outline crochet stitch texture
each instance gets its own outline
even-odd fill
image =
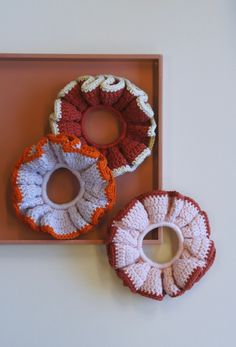
[[[74,136],[70,135],[54,135],[51,134],[41,139],[38,144],[25,149],[25,151],[16,165],[12,176],[13,194],[13,204],[18,216],[35,230],[47,232],[58,239],[71,239],[91,229],[99,220],[105,212],[113,206],[116,196],[114,179],[111,171],[107,166],[106,158],[96,149],[86,145],[82,146],[80,140]],[[58,168],[66,168],[72,172],[77,178],[80,184],[80,190],[78,196],[69,203],[61,204],[57,204],[51,201],[47,195],[47,183],[50,177]]]
[[[105,155],[108,161],[108,165],[113,171],[113,175],[117,176],[126,172],[130,172],[135,170],[151,152],[155,138],[155,130],[156,126],[154,118],[154,113],[148,102],[148,97],[146,93],[131,82],[124,78],[111,75],[100,75],[96,76],[82,76],[71,82],[62,89],[55,101],[54,108],[54,113],[50,115],[50,121],[51,129],[54,134],[58,134],[64,132],[73,134],[80,138],[82,142],[94,145]],[[113,143],[105,145],[100,145],[92,143],[88,137],[85,129],[83,125],[85,116],[90,109],[100,105],[114,110],[118,115],[122,129],[119,139]]]
[[[119,214],[113,221],[111,225],[109,237],[107,241],[107,249],[109,261],[111,265],[116,271],[118,275],[123,281],[124,285],[128,286],[132,292],[158,300],[162,300],[166,294],[172,297],[180,296],[187,290],[191,288],[206,272],[213,263],[215,256],[215,249],[213,241],[210,238],[210,228],[207,215],[203,212],[195,201],[176,192],[160,191],[153,191],[153,192],[145,194],[131,201]],[[160,264],[154,262],[147,258],[142,249],[142,242],[145,235],[154,228],[161,226],[168,226],[176,230],[179,240],[179,251],[170,263]]]

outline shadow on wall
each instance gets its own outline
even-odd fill
[[[209,281],[209,278],[203,278],[200,284],[196,284],[194,288],[179,298],[172,299],[167,296],[162,302],[155,301],[130,292],[129,288],[123,286],[122,282],[108,263],[105,246],[75,245],[35,245],[31,246],[25,245],[13,245],[9,246],[3,245],[0,248],[0,273],[3,269],[11,276],[13,275],[16,283],[23,278],[25,286],[30,290],[40,291],[40,295],[50,295],[49,288],[58,288],[57,299],[61,299],[61,295],[74,295],[73,300],[77,300],[77,292],[79,301],[91,297],[91,303],[96,299],[100,305],[107,302],[125,311],[131,310],[151,318],[159,311],[163,311],[167,314],[180,309],[196,300],[200,300],[199,296],[205,295],[203,289],[205,280]],[[18,263],[17,273],[12,273]]]
[[[99,297],[101,301],[108,300],[114,302],[117,306],[121,307],[125,310],[130,309],[138,311],[144,314],[150,315],[150,313],[156,314],[156,311],[164,309],[171,312],[173,310],[179,309],[179,305],[183,305],[184,300],[188,302],[189,297],[191,302],[191,292],[186,292],[183,296],[173,299],[167,296],[166,296],[162,302],[150,299],[137,294],[133,294],[128,288],[124,286],[121,279],[116,274],[108,262],[105,246],[80,246],[78,247],[73,247],[73,259],[78,256],[78,259],[83,259],[83,264],[78,270],[77,263],[73,262],[70,265],[71,274],[73,272],[78,280],[78,285],[82,281],[86,283],[86,290],[93,296]],[[82,257],[81,254],[81,247],[84,247]]]

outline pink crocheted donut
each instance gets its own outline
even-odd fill
[[[166,294],[172,297],[179,296],[192,287],[205,273],[213,263],[215,256],[215,249],[213,241],[210,240],[210,227],[206,213],[201,210],[199,206],[195,201],[176,192],[160,191],[156,191],[140,196],[129,203],[112,222],[107,245],[108,258],[111,265],[116,271],[118,275],[123,281],[124,285],[128,286],[132,292],[158,300],[162,300]],[[161,264],[154,262],[145,255],[142,248],[142,243],[145,236],[150,230],[163,226],[173,228],[179,238],[179,248],[177,254],[170,262]]]
[[[97,76],[82,76],[71,82],[62,89],[55,101],[54,108],[54,112],[50,117],[50,121],[51,129],[54,134],[64,133],[70,133],[75,135],[81,139],[82,143],[87,143],[96,147],[106,156],[110,169],[113,170],[113,175],[117,176],[127,172],[133,171],[142,163],[145,158],[151,154],[151,150],[154,143],[156,126],[154,118],[154,113],[148,102],[148,98],[147,94],[132,83],[127,79],[110,75],[99,75]],[[120,132],[119,136],[115,141],[105,145],[100,145],[93,142],[89,137],[84,126],[86,118],[90,111],[99,108],[109,111],[113,111],[117,118],[120,125]]]
[[[50,134],[43,138],[35,145],[26,148],[20,159],[16,165],[12,176],[13,194],[13,201],[14,207],[19,218],[29,225],[32,229],[46,232],[58,239],[71,239],[76,237],[82,233],[86,232],[96,225],[105,212],[112,207],[115,201],[115,183],[111,171],[107,166],[106,158],[96,149],[87,145],[81,146],[80,140],[74,136],[70,135],[54,135]],[[65,168],[71,172],[78,180],[80,187],[78,194],[72,201],[61,204],[55,203],[51,201],[47,194],[47,184],[52,174],[59,168]]]

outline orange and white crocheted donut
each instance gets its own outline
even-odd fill
[[[124,285],[128,286],[131,291],[158,300],[162,300],[166,293],[172,297],[179,296],[192,287],[205,273],[213,263],[215,256],[215,249],[213,241],[210,238],[210,227],[206,213],[201,210],[199,206],[195,201],[176,192],[160,191],[155,191],[136,198],[127,205],[112,222],[107,245],[108,258],[111,265],[116,271],[118,275],[123,281]],[[161,264],[154,262],[145,255],[142,248],[143,239],[148,232],[153,229],[161,226],[173,228],[178,237],[179,243],[178,252],[170,262]]]
[[[151,152],[155,138],[155,132],[156,124],[154,118],[154,113],[149,103],[147,94],[132,83],[127,79],[110,75],[100,75],[96,76],[84,76],[80,77],[66,85],[58,95],[54,105],[54,112],[50,117],[51,130],[55,135],[64,132],[73,134],[80,138],[82,142],[97,147],[106,157],[114,176],[120,175],[126,172],[134,171]],[[111,111],[116,115],[120,128],[120,133],[118,138],[113,142],[101,145],[94,143],[88,135],[84,125],[86,118],[90,111],[101,107],[106,110]]]
[[[41,139],[38,144],[27,148],[16,165],[12,176],[13,192],[13,204],[18,216],[25,222],[30,225],[33,229],[47,232],[58,239],[71,239],[91,229],[105,212],[112,207],[115,201],[115,185],[111,170],[107,166],[106,158],[96,149],[87,145],[81,146],[80,140],[74,136],[68,135],[54,135],[51,134]],[[51,175],[59,168],[65,168],[71,171],[75,175],[79,182],[80,188],[78,195],[70,202],[62,204],[57,204],[50,200],[47,194],[47,184]]]

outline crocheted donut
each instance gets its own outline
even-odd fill
[[[96,149],[87,145],[81,146],[80,140],[74,136],[56,135],[51,134],[41,139],[37,144],[25,149],[25,151],[16,165],[12,176],[13,192],[13,204],[18,216],[35,230],[46,232],[58,239],[71,239],[89,230],[96,225],[103,214],[112,207],[115,201],[115,185],[111,170],[107,166],[106,158]],[[79,182],[80,188],[78,195],[70,202],[62,204],[57,204],[50,200],[47,194],[47,184],[51,175],[59,168],[65,168],[71,171],[75,175]]]
[[[97,76],[82,76],[71,82],[62,89],[55,101],[54,108],[54,113],[50,115],[50,121],[51,129],[54,134],[58,134],[64,132],[73,134],[80,138],[82,142],[97,147],[106,156],[110,169],[113,170],[113,175],[117,176],[126,172],[130,172],[135,170],[151,152],[155,138],[155,132],[156,124],[154,118],[154,113],[148,102],[148,98],[147,94],[132,83],[127,79],[110,75],[99,75]],[[120,125],[120,135],[114,142],[104,145],[100,145],[93,142],[88,136],[84,125],[86,118],[90,111],[101,107],[108,110],[112,110],[116,116]]]
[[[172,297],[176,297],[182,294],[193,286],[205,273],[213,263],[215,256],[215,249],[213,241],[210,240],[210,228],[207,215],[203,212],[195,201],[176,192],[160,191],[155,191],[136,198],[127,205],[112,222],[107,245],[108,258],[111,265],[116,271],[118,275],[123,281],[124,285],[128,286],[132,292],[140,294],[144,296],[158,300],[162,300],[166,294]],[[173,228],[178,237],[179,243],[179,248],[177,253],[170,262],[161,264],[154,262],[145,255],[142,248],[142,243],[145,236],[151,229],[163,226]]]

